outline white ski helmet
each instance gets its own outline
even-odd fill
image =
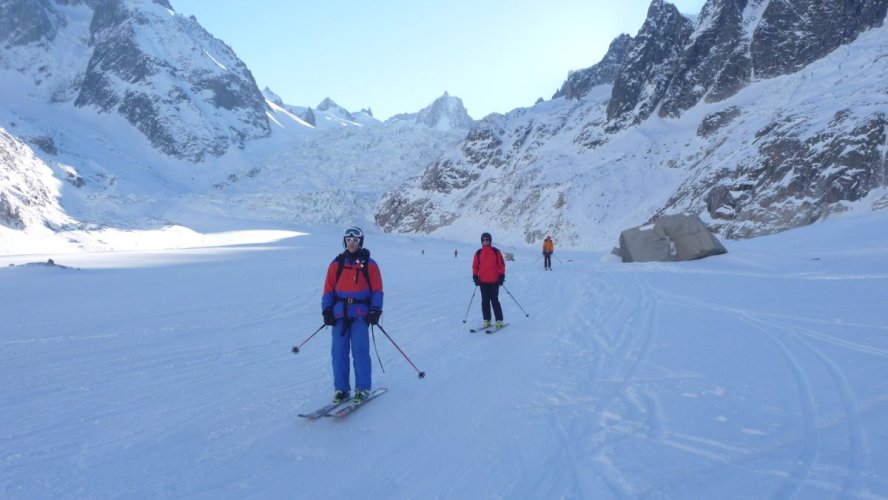
[[[347,247],[346,242],[346,237],[356,237],[360,238],[359,243],[359,248],[363,248],[364,240],[364,234],[361,228],[356,226],[353,226],[346,229],[343,234],[343,238],[342,242],[344,248]]]

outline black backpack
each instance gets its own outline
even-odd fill
[[[374,292],[369,274],[368,266],[370,255],[369,250],[362,248],[359,252],[358,262],[361,262],[361,268],[371,294]],[[334,284],[334,289],[344,269],[344,263],[346,256],[346,252],[343,252],[334,259],[337,263],[337,269]],[[357,275],[355,279],[357,283]]]

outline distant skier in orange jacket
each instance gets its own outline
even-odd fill
[[[551,261],[551,257],[554,252],[554,244],[550,235],[547,235],[543,243],[542,248],[542,253],[544,257],[544,270],[552,270]]]

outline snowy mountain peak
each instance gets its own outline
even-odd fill
[[[395,115],[389,120],[396,121],[402,121],[421,125],[438,130],[466,130],[472,127],[475,123],[469,115],[460,98],[451,96],[446,91],[443,95],[418,112]]]
[[[282,98],[274,92],[268,87],[266,86],[262,91],[263,96],[268,100],[282,108],[286,106]]]
[[[336,108],[343,109],[334,102],[331,98],[327,97],[320,102],[316,107],[317,110],[325,111],[331,108]]]

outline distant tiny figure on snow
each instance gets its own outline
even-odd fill
[[[481,293],[481,304],[484,328],[490,327],[492,305],[496,328],[503,328],[503,314],[501,305],[498,298],[499,288],[505,282],[505,264],[501,251],[492,245],[492,237],[490,233],[484,232],[481,236],[481,247],[475,254],[472,265],[473,279],[476,286],[480,287]]]
[[[547,235],[543,243],[542,248],[542,254],[544,258],[544,270],[552,270],[551,259],[552,255],[554,252],[554,244],[551,235]]]
[[[457,258],[458,256],[458,251],[456,248],[454,251],[454,257]]]

